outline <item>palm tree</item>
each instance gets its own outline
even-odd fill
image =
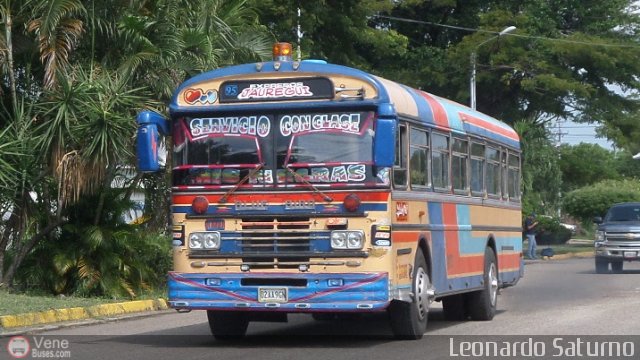
[[[22,186],[7,203],[12,204],[16,221],[0,224],[0,231],[7,234],[0,241],[0,257],[4,256],[10,242],[13,260],[3,278],[4,284],[11,284],[20,264],[32,249],[47,245],[57,246],[54,241],[62,226],[70,220],[77,229],[94,229],[74,232],[85,234],[88,240],[102,231],[104,215],[113,213],[108,200],[111,180],[120,166],[132,163],[133,135],[135,131],[134,115],[140,108],[151,107],[160,111],[177,85],[192,74],[242,60],[260,59],[269,56],[271,42],[265,29],[257,24],[256,16],[246,6],[246,0],[129,0],[125,8],[119,0],[23,0],[19,5],[9,0],[0,0],[0,14],[6,25],[13,14],[13,26],[4,26],[10,35],[3,43],[9,45],[13,39],[24,34],[28,36],[19,49],[11,47],[0,56],[4,71],[18,75],[13,83],[17,99],[22,98],[34,111],[27,116],[21,116],[21,122],[31,125],[33,137],[24,142],[32,154],[29,165],[21,166]],[[67,215],[86,196],[95,199],[92,220],[87,223],[78,223],[79,219]],[[0,118],[0,131],[17,118],[13,109],[12,115]],[[102,236],[106,244],[119,241],[113,236]],[[10,66],[10,54],[23,54]],[[92,273],[86,265],[84,274]],[[22,30],[10,33],[13,28]]]
[[[41,284],[44,288],[54,294],[71,294],[85,296],[134,297],[151,286],[156,286],[164,280],[164,274],[168,269],[168,256],[170,252],[170,243],[166,237],[146,233],[138,227],[125,223],[120,214],[132,205],[121,196],[122,189],[111,189],[106,191],[105,203],[110,212],[102,212],[98,227],[91,224],[96,214],[95,203],[100,195],[86,197],[69,208],[67,214],[71,218],[70,223],[62,227],[60,232],[52,235],[52,241],[39,243],[24,261],[24,270],[19,273],[20,282]]]
[[[86,15],[86,11],[80,0],[48,0],[34,2],[33,17],[27,24],[27,31],[35,33],[41,61],[44,65],[44,88],[52,88],[55,84],[57,72],[66,72],[70,53],[80,39],[83,29],[83,21],[79,18]]]

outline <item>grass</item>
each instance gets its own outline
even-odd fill
[[[59,296],[12,293],[6,290],[0,290],[0,316],[5,315],[11,315],[55,309],[71,308],[76,307],[85,307],[102,304],[109,303],[129,301],[131,299],[125,298],[118,299],[98,298],[87,298],[70,296],[60,297]],[[161,298],[166,296],[164,292],[158,291],[153,291],[136,298],[136,300],[153,299]]]
[[[560,254],[579,253],[593,251],[594,247],[593,242],[586,242],[582,243],[565,244],[557,245],[551,245],[550,247],[554,249],[555,254]],[[547,247],[546,245],[538,245],[539,250],[542,248]]]

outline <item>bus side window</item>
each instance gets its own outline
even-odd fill
[[[452,138],[452,162],[451,166],[452,170],[452,182],[454,191],[459,194],[468,194],[469,188],[467,172],[469,155],[468,152],[468,144],[467,140]]]
[[[471,191],[473,196],[484,196],[484,186],[485,164],[485,148],[484,144],[472,142],[471,145],[470,173],[471,181]]]
[[[500,151],[498,148],[487,146],[486,149],[486,188],[487,194],[491,197],[499,197],[500,195],[501,178]]]
[[[520,159],[518,155],[509,152],[508,165],[508,187],[509,199],[512,201],[520,201]]]
[[[509,195],[508,182],[508,173],[507,156],[507,152],[504,148],[501,153],[501,181],[502,199],[504,200],[508,200]]]
[[[395,161],[393,169],[393,181],[394,187],[399,188],[406,188],[407,184],[407,156],[406,152],[407,134],[407,130],[405,125],[400,125],[397,134],[395,145]]]
[[[418,129],[412,127],[410,130],[410,159],[409,163],[410,179],[412,186],[424,188],[430,186],[429,172],[428,171],[430,167],[428,153],[429,155],[429,140],[427,131]]]
[[[451,188],[450,183],[450,161],[449,138],[444,135],[432,133],[432,169],[433,185],[435,189],[450,191]]]

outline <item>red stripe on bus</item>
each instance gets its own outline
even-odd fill
[[[432,110],[435,123],[440,126],[445,127],[449,126],[448,116],[445,109],[436,98],[429,94],[425,92],[421,91],[416,92],[421,95],[427,102]]]
[[[509,269],[520,268],[521,264],[521,254],[519,253],[510,253],[506,254],[503,254],[498,256],[498,265],[499,269]]]
[[[416,231],[393,231],[392,234],[392,243],[417,243],[417,242],[419,238],[420,232]]]
[[[484,269],[484,254],[480,254],[478,255],[474,255],[461,257],[459,256],[452,258],[448,256],[447,259],[447,274],[449,277],[458,275],[471,273],[475,274],[479,273],[483,273]]]
[[[484,273],[484,254],[478,254],[469,256],[459,257],[449,263],[450,257],[446,258],[448,262],[447,273],[448,277],[466,274],[473,274]],[[499,272],[505,269],[520,269],[520,259],[521,257],[519,253],[509,253],[509,254],[498,255],[498,262]]]
[[[515,131],[504,128],[498,125],[483,119],[475,117],[471,115],[464,113],[459,113],[462,120],[469,123],[488,130],[495,133],[499,134],[515,141],[519,141],[519,137]]]
[[[311,192],[306,193],[284,194],[273,193],[235,194],[229,197],[233,200],[231,202],[228,198],[227,203],[233,203],[233,201],[246,201],[246,202],[257,201],[265,201],[268,203],[281,203],[290,200],[298,200],[309,201],[314,200],[319,204],[323,202],[318,195]],[[345,192],[343,193],[333,193],[327,194],[335,201],[343,201],[347,195],[354,193],[363,201],[373,201],[384,202],[388,200],[390,194],[387,192]],[[222,196],[222,194],[211,195],[197,194],[191,195],[172,195],[173,204],[191,204],[196,196],[205,196],[210,203],[217,203]]]

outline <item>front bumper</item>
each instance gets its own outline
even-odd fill
[[[384,310],[389,304],[389,280],[388,273],[324,273],[320,274],[306,273],[233,273],[201,274],[170,272],[168,284],[169,294],[169,305],[175,309],[198,310],[226,310],[304,312],[328,311],[367,312]],[[288,297],[286,302],[258,302],[259,288],[275,288],[287,288]]]
[[[635,242],[633,243],[622,243],[604,242],[599,244],[601,245],[596,244],[595,253],[596,257],[604,258],[612,260],[617,260],[640,261],[640,243]]]

